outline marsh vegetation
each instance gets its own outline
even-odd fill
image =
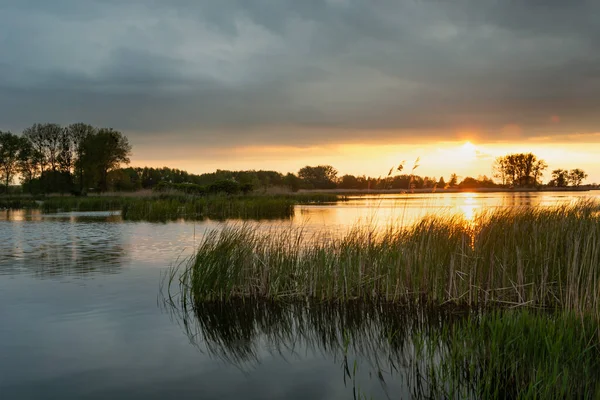
[[[181,219],[190,220],[215,219],[219,220],[228,219],[290,219],[294,213],[294,206],[301,204],[325,204],[343,201],[347,198],[333,194],[317,194],[247,195],[230,195],[223,193],[208,194],[202,196],[186,194],[176,191],[148,196],[92,196],[80,197],[76,196],[32,197],[8,197],[0,198],[0,209],[40,209],[45,212],[96,211],[120,211],[124,220],[164,222]]]
[[[168,290],[165,299],[194,343],[213,355],[244,366],[258,360],[257,349],[265,342],[274,353],[288,352],[297,346],[331,354],[342,365],[341,375],[352,383],[356,395],[361,395],[359,369],[366,368],[386,386],[386,380],[400,379],[416,398],[563,398],[567,397],[592,398],[600,395],[600,387],[596,380],[600,369],[600,205],[594,201],[547,208],[507,209],[481,213],[471,220],[456,216],[430,216],[411,226],[390,226],[382,230],[359,225],[345,234],[313,233],[290,227],[259,231],[241,223],[206,235],[191,258],[171,269],[164,282]]]
[[[471,222],[457,216],[430,216],[411,226],[392,226],[382,229],[366,226],[357,226],[339,237],[328,232],[307,234],[298,226],[261,232],[247,225],[234,225],[208,233],[198,247],[196,254],[178,271],[183,289],[196,301],[227,300],[233,298],[280,300],[295,300],[344,301],[354,299],[411,303],[423,300],[429,303],[481,307],[504,305],[559,308],[576,312],[600,314],[600,229],[599,204],[587,202],[571,206],[530,209],[503,209],[480,214]]]

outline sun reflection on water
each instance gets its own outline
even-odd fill
[[[481,202],[477,200],[478,194],[476,193],[463,193],[462,196],[463,200],[463,204],[459,204],[458,208],[463,215],[466,222],[470,225],[474,226],[478,212],[480,212],[482,208]]]

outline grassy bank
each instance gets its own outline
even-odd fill
[[[317,194],[348,196],[355,196],[381,194],[412,194],[435,193],[441,194],[448,193],[516,193],[558,192],[587,192],[600,189],[596,186],[586,185],[585,186],[553,187],[526,188],[480,187],[476,187],[428,188],[402,189],[398,188],[388,189],[378,188],[380,189],[326,189],[318,190],[314,189],[310,190],[304,189],[298,193],[302,195]]]
[[[279,196],[291,199],[298,204],[318,204],[335,203],[341,201],[346,201],[348,200],[347,196],[334,193],[313,193],[307,192],[305,193],[297,193],[281,195],[277,195]]]
[[[117,196],[91,196],[87,197],[67,196],[12,196],[10,197],[0,197],[0,209],[39,209],[44,212],[71,211],[116,211],[121,209],[123,205],[136,199],[135,197]]]
[[[26,209],[34,209],[39,208],[40,205],[41,204],[34,199],[29,197],[0,197],[0,210],[5,209],[11,210]]]
[[[220,300],[243,298],[278,300],[296,300],[309,299],[339,301],[359,298],[376,301],[413,302],[422,300],[436,304],[452,303],[465,306],[514,305],[558,308],[582,313],[589,312],[600,314],[600,230],[599,205],[595,203],[581,203],[577,205],[540,209],[503,210],[478,216],[475,221],[469,222],[457,217],[429,217],[409,228],[391,227],[383,231],[368,227],[357,227],[344,236],[334,239],[324,233],[308,237],[301,229],[290,228],[262,234],[242,224],[207,234],[193,258],[179,271],[183,287],[195,301]]]

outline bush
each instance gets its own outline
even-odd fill
[[[213,183],[208,186],[208,192],[212,194],[223,193],[230,194],[238,194],[241,190],[241,185],[237,182],[230,180],[222,180]]]
[[[208,193],[206,187],[199,185],[191,183],[171,183],[162,181],[155,186],[153,190],[157,192],[166,192],[172,190],[179,191],[187,194],[196,195],[205,195]]]

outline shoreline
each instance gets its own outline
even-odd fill
[[[543,188],[473,188],[458,188],[436,189],[431,188],[411,189],[305,189],[301,189],[296,192],[279,190],[262,192],[258,191],[251,194],[255,196],[289,196],[311,194],[350,195],[397,194],[424,194],[435,193],[442,194],[465,193],[528,193],[551,192],[589,192],[600,191],[598,187],[583,186],[585,187]],[[132,192],[115,192],[91,193],[86,196],[74,196],[68,193],[52,193],[35,195],[22,193],[16,194],[0,194],[0,198],[9,198],[13,199],[18,198],[35,198],[74,197],[87,198],[118,197],[149,198],[157,196],[159,194],[148,189]]]
[[[506,188],[481,188],[461,189],[457,188],[439,189],[428,188],[424,189],[388,189],[390,190],[381,189],[302,189],[297,192],[299,194],[310,194],[323,193],[328,194],[351,195],[391,194],[420,194],[439,193],[443,194],[460,193],[528,193],[551,192],[585,192],[600,191],[600,189],[585,187],[583,188],[543,188],[539,189],[523,188],[510,189]]]

